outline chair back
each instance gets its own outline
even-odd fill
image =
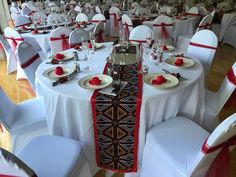
[[[77,11],[73,10],[71,10],[68,12],[68,16],[72,18],[74,22],[75,18],[76,20],[77,15]]]
[[[133,2],[131,5],[131,6],[133,9],[137,7],[140,7],[140,4],[137,2]]]
[[[136,12],[135,10],[135,15],[138,17],[142,17],[146,15],[146,11],[145,8],[141,7],[137,7]]]
[[[99,14],[102,14],[102,12],[99,6],[97,4],[95,7],[95,12]]]
[[[208,13],[206,8],[202,6],[198,7],[198,13],[202,16],[206,16]]]
[[[39,23],[44,23],[40,20],[47,21],[47,14],[46,16],[45,12],[41,11],[34,13],[32,17],[31,18],[34,23],[41,22]]]
[[[24,6],[21,10],[21,14],[22,16],[26,16],[26,17],[30,15],[31,14],[31,10],[26,6]]]
[[[13,125],[15,120],[13,120],[13,116],[16,106],[8,97],[5,93],[3,89],[2,89],[0,85],[0,98],[1,102],[0,109],[0,123],[4,125],[4,127],[8,130],[10,130],[12,126]]]
[[[106,23],[106,19],[104,15],[102,14],[98,14],[94,15],[94,16],[91,21],[93,23],[97,23],[101,21],[105,24]]]
[[[172,44],[172,37],[171,37],[173,29],[173,23],[171,18],[167,16],[163,15],[161,15],[157,17],[154,21],[153,26],[154,40],[156,41],[160,39],[166,40],[165,41],[165,43],[170,44]]]
[[[125,36],[125,40],[128,40],[129,38],[130,32],[131,32],[133,28],[133,24],[131,19],[128,15],[124,14],[122,17],[123,32],[123,33]]]
[[[20,27],[31,24],[32,23],[30,19],[28,17],[22,16],[18,16],[15,20],[15,27]]]
[[[152,30],[148,27],[144,25],[142,25],[135,27],[131,32],[129,37],[129,41],[134,44],[146,43],[146,37],[147,33],[152,33]]]
[[[39,65],[42,61],[38,53],[34,47],[33,46],[33,45],[27,42],[23,42],[19,44],[17,48],[18,59],[21,67],[23,69],[26,76],[31,86],[34,90],[36,90],[35,81],[35,74],[37,69]]]
[[[53,14],[48,15],[47,19],[47,23],[50,24],[55,25],[55,24],[63,22],[64,20],[60,15],[56,13],[51,13]]]
[[[105,42],[105,33],[104,22],[101,21],[97,23],[95,27],[93,33],[94,31],[95,38],[95,42],[100,43],[101,42]]]
[[[90,39],[89,32],[82,29],[76,29],[70,33],[69,40],[70,47],[75,47],[77,45],[81,45],[81,44],[83,40],[82,39],[83,36],[84,40],[88,41]]]
[[[79,13],[81,13],[82,10],[80,6],[78,5],[74,8],[74,12],[75,11]]]
[[[88,18],[86,14],[84,13],[79,13],[76,17],[75,21],[80,23],[83,22],[88,22]]]
[[[229,151],[233,150],[233,146],[235,149],[236,141],[236,113],[235,113],[229,117],[222,122],[211,134],[202,146],[202,148],[198,154],[197,155],[189,170],[189,176],[193,177],[202,176],[206,176],[206,173],[208,173],[208,176],[212,176],[209,174],[213,174],[209,171],[213,170],[215,175],[216,173],[218,177],[219,176],[229,176],[229,161],[230,159],[228,150]],[[221,165],[219,166],[223,168],[216,168],[217,165]],[[228,175],[225,174],[228,173]]]
[[[13,51],[15,52],[16,50],[17,45],[21,42],[24,41],[24,40],[20,34],[14,29],[9,27],[6,27],[4,30],[5,37],[7,40]]]
[[[187,15],[198,15],[199,13],[198,8],[196,7],[192,7],[187,11]]]
[[[187,51],[187,54],[196,58],[202,63],[204,70],[204,72],[205,76],[206,76],[211,66],[215,53],[217,48],[218,42],[217,36],[212,31],[208,30],[201,30],[197,32],[196,32],[190,41]]]
[[[54,54],[70,48],[69,45],[69,36],[72,31],[71,29],[64,27],[59,27],[52,31],[50,37],[50,41],[51,53]]]
[[[197,31],[199,31],[203,29],[210,29],[212,24],[212,16],[213,15],[209,14],[205,16],[201,21],[198,26]]]
[[[213,19],[216,12],[215,8],[211,13],[212,17]]]
[[[113,6],[109,9],[110,21],[110,36],[117,36],[118,38],[119,34],[120,24],[119,25],[120,21],[120,13],[121,15],[119,8]]]

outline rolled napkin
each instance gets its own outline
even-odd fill
[[[156,78],[152,80],[152,84],[155,85],[160,85],[166,82],[167,81],[166,78],[161,75],[159,76],[156,77]]]
[[[100,77],[93,77],[90,81],[89,79],[89,84],[94,85],[100,85],[102,81],[102,80],[98,78]]]
[[[182,58],[177,57],[174,64],[177,66],[182,66],[184,63]]]
[[[64,54],[58,53],[54,56],[54,59],[60,60],[64,59]]]
[[[64,72],[62,67],[59,66],[55,68],[55,74],[58,75],[62,75]]]
[[[165,44],[162,46],[162,50],[167,51],[168,49],[166,45]]]

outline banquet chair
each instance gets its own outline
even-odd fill
[[[147,33],[151,33],[152,35],[152,30],[148,27],[144,25],[142,25],[135,27],[131,32],[129,38],[129,42],[133,43],[134,44],[146,43],[146,35]]]
[[[156,41],[160,40],[164,40],[164,43],[167,44],[172,45],[173,41],[172,39],[173,23],[170,17],[164,15],[160,15],[154,20],[153,25],[154,40]]]
[[[69,14],[67,15],[71,17],[74,22],[77,16],[77,11],[73,10],[71,10],[67,13]],[[79,13],[79,12],[78,11],[78,13]]]
[[[69,41],[69,36],[72,31],[71,29],[64,27],[59,27],[57,28],[51,32],[49,43],[50,41],[51,53],[51,54],[55,54],[62,51],[69,49],[69,44],[68,39]]]
[[[75,21],[79,23],[84,22],[88,22],[88,18],[86,14],[84,13],[79,13],[76,17]]]
[[[94,15],[94,16],[91,21],[93,23],[97,23],[101,21],[105,23],[106,23],[106,19],[104,15],[102,14],[98,14]]]
[[[48,15],[47,19],[47,23],[53,25],[57,25],[58,23],[62,23],[64,20],[59,14],[55,13],[52,13]]]
[[[212,31],[208,30],[201,30],[194,34],[194,35],[190,41],[186,54],[199,60],[203,66],[205,79],[210,69],[218,44],[218,40],[216,36]]]
[[[187,11],[186,15],[195,16],[196,16],[200,13],[199,12],[197,7],[192,7]]]
[[[74,11],[78,12],[76,13],[81,13],[82,11],[81,7],[78,5],[74,8]]]
[[[117,37],[119,36],[120,24],[120,14],[121,14],[119,9],[116,7],[112,6],[109,10],[110,20],[110,36],[113,37]]]
[[[9,44],[3,37],[4,36],[0,35],[0,42],[5,52],[7,61],[7,73],[9,74],[17,70],[17,56],[16,58],[15,54]]]
[[[100,21],[102,22],[97,23],[95,26],[93,31],[95,36],[95,41],[96,43],[100,43],[105,42],[105,35],[104,22]]]
[[[34,23],[36,22],[37,24],[37,22],[43,24],[43,21],[47,21],[47,17],[46,13],[42,11],[37,11],[39,12],[34,13],[31,18]]]
[[[32,23],[30,19],[28,17],[22,16],[18,16],[15,20],[15,26],[16,28],[21,27],[23,27],[31,24]]]
[[[147,132],[146,141],[143,152],[142,159],[141,173],[140,177],[174,177],[191,177],[218,176],[220,177],[225,176],[229,176],[229,169],[230,157],[229,152],[235,148],[236,136],[236,113],[233,114],[225,120],[210,134],[204,129],[189,119],[184,117],[173,117],[153,127]]]
[[[37,69],[37,68],[42,61],[38,53],[34,47],[34,46],[27,42],[23,42],[19,44],[17,48],[18,59],[21,67],[23,69],[26,76],[30,84],[34,91],[36,91],[35,80],[35,73]]]
[[[136,12],[135,10],[135,15],[138,17],[142,17],[146,15],[146,11],[145,8],[141,7],[137,7]]]
[[[203,122],[203,127],[211,133],[220,122],[219,117],[219,113],[231,95],[234,91],[236,87],[236,61],[231,68],[229,70],[226,76],[222,82],[220,88],[215,92],[206,89],[205,94],[205,112]]]
[[[12,150],[13,152],[17,152],[21,149],[23,145],[34,137],[45,134],[48,134],[46,119],[46,112],[44,103],[42,98],[37,97],[20,103],[15,104],[10,100],[1,87],[0,88],[0,98],[1,102],[0,111],[0,121],[9,132],[11,136]]]
[[[207,15],[208,13],[206,8],[201,6],[202,7],[198,7],[198,14],[202,16],[203,17]]]
[[[21,10],[21,14],[22,16],[26,16],[26,17],[30,16],[32,12],[31,11],[27,6],[23,7]]]
[[[102,14],[102,12],[99,6],[97,4],[95,7],[95,12],[98,14]]]
[[[182,34],[184,35],[179,35],[177,39],[176,45],[176,49],[177,48],[185,52],[186,51],[190,41],[193,36],[194,35],[188,34]],[[203,29],[210,29],[212,21],[212,17],[210,13],[209,15],[205,16],[201,21],[198,26],[197,30],[195,31],[197,32]]]
[[[75,140],[68,138],[60,136],[47,135],[43,135],[35,138],[31,140],[28,144],[26,144],[23,148],[17,155],[20,159],[34,171],[38,177],[66,177],[70,176],[79,177],[92,177],[89,167],[88,162],[83,151],[81,143]]]
[[[70,47],[75,47],[77,45],[81,45],[82,41],[83,41],[82,38],[84,38],[84,40],[88,41],[90,39],[89,32],[82,29],[76,29],[70,33],[69,39],[69,43]]]
[[[5,38],[9,44],[15,56],[17,57],[16,50],[17,45],[21,42],[24,41],[24,40],[20,34],[14,29],[9,27],[6,27],[4,30]],[[24,72],[21,68],[17,60],[17,74],[16,78],[17,80],[22,79],[26,79],[25,73]]]
[[[133,24],[131,19],[128,15],[124,14],[123,16],[122,14],[122,21],[123,29],[123,33],[125,36],[125,37],[126,42],[129,38],[130,32],[131,32],[133,28]]]

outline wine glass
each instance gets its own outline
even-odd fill
[[[146,37],[146,42],[149,48],[151,46],[152,40],[152,33],[151,32],[147,32]]]
[[[87,60],[88,62],[89,56],[88,44],[87,39],[86,41],[84,37],[81,37],[82,47],[84,55],[84,60]],[[92,68],[88,65],[83,69],[87,70],[91,70]]]
[[[94,54],[95,52],[95,33],[94,32],[90,32],[90,41],[92,45],[92,49],[91,53]]]

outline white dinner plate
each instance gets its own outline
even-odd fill
[[[57,60],[61,61],[65,61],[73,59],[73,58],[75,54],[71,51],[62,51],[64,52],[59,52],[59,53],[64,55],[64,58],[60,60],[58,58]],[[54,55],[49,56],[49,59],[56,59],[55,56],[57,54],[52,54]]]
[[[169,57],[171,58],[167,58],[165,61],[166,63],[172,66],[184,68],[190,67],[194,65],[194,61],[190,59],[182,57]],[[183,59],[183,65],[179,66],[175,65],[176,58],[180,58]]]
[[[112,77],[108,76],[109,75],[99,74],[101,75],[97,74],[92,74],[94,75],[89,75],[84,77],[80,79],[78,83],[80,87],[87,89],[95,90],[96,89],[101,89],[106,87],[110,85],[113,81]],[[100,85],[93,85],[89,84],[89,81],[94,77],[100,77],[98,78],[102,80]]]
[[[176,77],[170,74],[158,73],[153,73],[146,75],[144,78],[144,82],[154,87],[164,89],[173,87],[177,85],[179,81],[178,80]],[[159,76],[162,75],[167,81],[165,83],[158,85],[152,84],[152,81],[158,76]]]
[[[64,73],[61,75],[57,75],[55,72],[56,67],[50,68],[46,70],[42,73],[43,76],[50,79],[56,79],[70,75],[75,71],[75,68],[73,67],[64,67],[62,66]]]

